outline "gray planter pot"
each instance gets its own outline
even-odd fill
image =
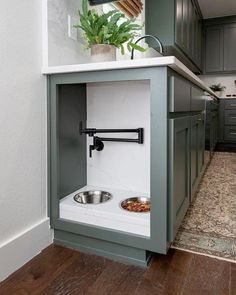
[[[112,45],[102,44],[96,44],[91,47],[91,58],[92,62],[100,62],[111,61],[115,61],[116,59],[116,47]]]

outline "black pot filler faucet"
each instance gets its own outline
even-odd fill
[[[113,142],[128,142],[132,143],[143,144],[144,142],[144,130],[143,128],[131,129],[104,129],[88,128],[84,128],[83,130],[82,122],[80,122],[80,135],[85,134],[86,134],[91,137],[93,137],[93,144],[89,146],[89,154],[91,158],[92,156],[92,151],[96,150],[101,152],[104,148],[104,143],[102,143],[106,141]],[[99,137],[94,135],[98,133],[135,133],[139,134],[137,139],[123,138],[117,138]]]

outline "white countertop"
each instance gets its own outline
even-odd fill
[[[210,88],[206,87],[203,81],[199,78],[174,56],[168,56],[164,57],[160,57],[129,60],[117,61],[97,63],[81,64],[70,65],[60,66],[51,66],[43,68],[43,74],[51,75],[52,74],[60,74],[82,72],[88,72],[97,71],[112,70],[127,69],[149,67],[154,67],[167,66],[175,71],[184,77],[188,79],[201,88],[210,94],[217,98],[219,98],[215,94]]]

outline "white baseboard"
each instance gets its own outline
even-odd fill
[[[11,274],[22,266],[38,254],[45,248],[51,244],[53,240],[53,231],[54,230],[50,229],[49,219],[47,218],[28,229],[0,246],[0,282],[7,278]]]

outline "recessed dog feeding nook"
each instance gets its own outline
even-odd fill
[[[190,178],[188,177],[190,169],[190,139],[191,119],[200,124],[198,130],[204,130],[204,109],[203,90],[211,92],[203,83],[177,60],[172,57],[165,57],[142,60],[49,68],[45,71],[49,76],[49,117],[50,139],[49,154],[50,212],[51,224],[55,231],[55,243],[64,245],[115,259],[140,265],[147,265],[151,252],[166,254],[171,243],[185,214],[191,199]],[[199,173],[203,171],[204,163],[204,144],[196,143],[202,148],[199,154]]]
[[[84,224],[142,236],[150,238],[150,213],[135,213],[123,209],[121,203],[127,199],[137,196],[145,198],[150,196],[150,99],[150,82],[143,80],[138,81],[118,81],[60,85],[58,95],[59,135],[59,159],[61,152],[63,160],[60,165],[61,171],[65,170],[61,176],[61,184],[65,192],[60,201],[60,218]],[[65,188],[73,180],[75,190]],[[81,179],[84,183],[77,184]],[[71,142],[73,137],[76,142]]]

